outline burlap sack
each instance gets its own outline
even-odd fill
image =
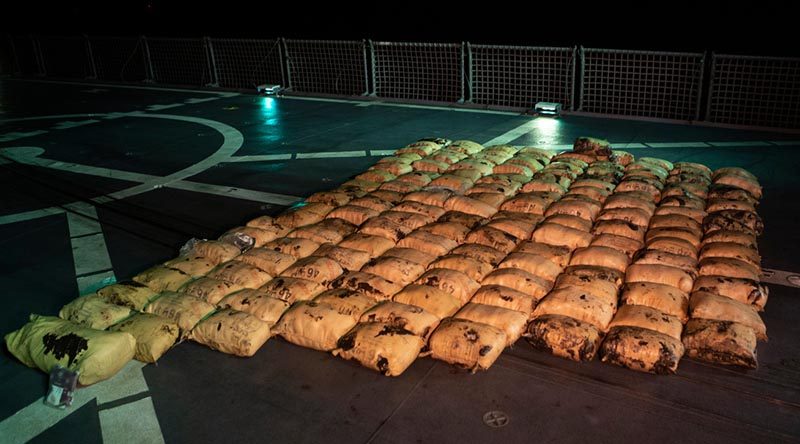
[[[332,210],[325,218],[339,218],[347,221],[355,225],[359,226],[369,219],[378,215],[379,212],[362,206],[350,205],[345,205]]]
[[[507,200],[500,206],[500,210],[527,213],[532,214],[543,215],[549,204],[547,200],[540,196],[531,192],[525,192],[527,193],[520,194]]]
[[[471,189],[467,191],[466,195],[471,196],[472,194],[485,193],[496,193],[508,197],[513,196],[520,189],[521,185],[519,182],[512,181],[508,179],[500,178],[497,176],[493,175],[485,177],[491,178],[497,178],[497,182],[491,182],[491,179],[481,182],[484,178],[479,179]]]
[[[414,230],[424,225],[434,222],[435,218],[421,214],[390,210],[382,213],[380,217],[388,219],[412,230]]]
[[[577,274],[561,274],[557,280],[554,289],[587,292],[609,302],[615,302],[619,291],[617,286],[614,282],[610,282],[602,277]]]
[[[715,257],[720,258],[730,258],[744,261],[753,266],[760,271],[761,267],[761,259],[760,255],[756,249],[736,243],[730,242],[716,242],[712,243],[706,243],[701,249],[699,253],[699,260]]]
[[[515,249],[520,240],[512,235],[496,228],[489,226],[483,226],[474,230],[467,235],[465,242],[475,244],[479,244],[491,247],[506,254]]]
[[[311,240],[319,244],[328,243],[332,243],[336,244],[342,241],[349,233],[343,233],[338,230],[328,226],[322,225],[324,221],[311,225],[307,225],[296,229],[287,235],[287,237],[294,238],[302,238]],[[328,220],[342,220],[340,219],[325,219]]]
[[[480,286],[477,282],[465,274],[458,271],[440,268],[435,268],[428,271],[414,282],[419,285],[426,285],[441,289],[459,299],[462,303],[466,303]]]
[[[265,245],[263,248],[268,249],[293,256],[298,259],[308,257],[319,248],[320,243],[308,239],[300,238],[294,238],[284,237],[276,240]]]
[[[260,247],[267,243],[272,241],[282,236],[278,232],[269,230],[264,230],[256,227],[246,226],[236,227],[225,232],[218,240],[223,241],[227,236],[239,234],[251,237],[254,241],[254,247]]]
[[[254,289],[262,286],[272,279],[272,276],[255,266],[241,261],[234,260],[221,264],[206,276],[239,285],[244,288],[249,288]]]
[[[513,216],[509,216],[510,212],[503,212],[503,214],[497,213],[487,226],[504,232],[518,239],[529,239],[533,231],[540,220],[540,216],[535,216],[535,219],[528,218],[526,213],[521,213],[526,216],[516,216],[520,213],[513,213]]]
[[[573,215],[561,214],[552,215],[544,219],[542,223],[551,223],[560,225],[585,232],[590,232],[593,225],[591,221]]]
[[[727,210],[723,210],[714,213],[710,213],[703,221],[703,229],[706,233],[718,230],[722,230],[737,231],[745,233],[753,233],[758,236],[762,234],[764,226],[763,222],[758,214],[749,211]]]
[[[769,291],[768,287],[753,280],[720,276],[700,276],[695,280],[693,289],[696,293],[698,291],[708,292],[727,297],[739,302],[752,305],[759,311],[763,311],[765,305],[768,299]]]
[[[669,315],[651,307],[640,305],[624,305],[619,307],[608,328],[623,327],[636,327],[658,332],[674,339],[680,341],[683,325],[679,318]]]
[[[754,234],[727,230],[716,230],[716,231],[705,233],[701,245],[703,246],[710,243],[723,242],[735,243],[756,250],[758,250],[757,240]]]
[[[652,250],[658,250],[673,254],[686,256],[691,258],[696,259],[698,254],[697,249],[692,243],[684,239],[673,237],[658,237],[647,240],[646,248]]]
[[[637,327],[616,327],[610,331],[603,342],[601,349],[601,357],[602,361],[625,367],[633,370],[658,374],[673,374],[677,369],[678,363],[684,352],[684,347],[680,340],[654,331]]]
[[[687,293],[691,291],[693,284],[693,280],[692,276],[681,269],[665,265],[637,264],[633,264],[628,267],[625,276],[625,283],[638,282],[646,282],[659,283],[673,286]]]
[[[659,238],[673,238],[680,239],[692,245],[693,249],[699,249],[701,242],[702,233],[684,228],[662,227],[660,228],[650,228],[647,232],[645,238],[645,242],[650,242]]]
[[[553,223],[543,223],[535,230],[532,236],[532,240],[536,242],[557,246],[562,246],[567,247],[571,250],[588,246],[592,240],[592,236],[590,233]]]
[[[322,191],[313,194],[306,199],[306,203],[321,203],[336,207],[344,205],[348,203],[351,197],[345,193],[334,191]]]
[[[308,300],[312,299],[324,291],[325,287],[316,282],[307,279],[283,277],[276,277],[260,288],[259,291],[263,292],[271,297],[283,300],[291,304],[297,301]]]
[[[285,236],[289,232],[291,231],[291,227],[286,227],[278,223],[273,217],[264,215],[251,220],[246,223],[246,226],[251,227],[259,228],[259,229],[271,232],[275,234],[276,238]]]
[[[570,248],[561,246],[556,246],[530,241],[525,241],[518,245],[515,252],[520,253],[524,253],[535,254],[546,258],[561,268],[565,268],[571,259],[572,251]]]
[[[619,289],[625,279],[625,274],[622,273],[616,270],[605,267],[582,265],[573,265],[566,268],[561,276],[566,276],[570,275],[582,278],[588,282],[589,281],[594,279],[606,281],[613,284]]]
[[[503,331],[506,336],[506,345],[511,346],[519,339],[524,332],[528,320],[528,316],[518,311],[500,307],[471,302],[465,305],[459,312],[454,315],[454,318],[467,320],[483,324],[490,325]]]
[[[548,281],[525,271],[511,268],[497,269],[485,277],[482,282],[483,285],[499,285],[508,287],[528,295],[538,300],[545,296],[552,287],[553,281]]]
[[[449,211],[438,220],[438,222],[453,222],[458,223],[472,229],[476,228],[488,222],[488,219],[478,216],[455,211]]]
[[[395,242],[384,237],[367,234],[363,232],[359,232],[346,237],[343,241],[338,244],[338,247],[361,252],[366,253],[369,259],[379,256],[388,250],[394,247]],[[355,257],[349,261],[337,255],[337,261],[339,258],[343,262],[353,262],[353,266],[359,262]]]
[[[415,183],[406,181],[394,180],[395,181],[384,182],[378,189],[384,191],[390,191],[405,194],[417,191],[422,187]]]
[[[241,255],[236,257],[234,260],[246,263],[256,267],[271,276],[277,276],[287,268],[296,262],[297,259],[292,255],[273,250],[266,248],[256,248],[246,252]]]
[[[657,204],[661,199],[661,188],[659,188],[657,180],[647,180],[642,177],[626,177],[616,187],[615,191],[619,193],[633,191],[638,191],[646,193],[650,196],[651,201]]]
[[[429,265],[428,269],[442,268],[459,271],[465,274],[478,283],[489,273],[493,270],[493,267],[487,263],[478,260],[465,255],[453,254],[441,257]]]
[[[135,339],[131,334],[120,332],[108,332],[86,328],[58,318],[32,314],[29,322],[21,328],[5,335],[5,342],[9,352],[27,366],[36,367],[48,374],[54,366],[59,365],[70,370],[79,372],[78,381],[81,385],[86,386],[112,377],[129,361],[133,358],[135,351]]]
[[[547,281],[554,281],[563,269],[551,261],[545,256],[532,253],[522,253],[518,252],[509,254],[498,267],[499,269],[508,268],[513,268],[523,270]]]
[[[546,315],[559,315],[571,317],[580,321],[589,323],[601,331],[606,331],[616,309],[616,301],[609,301],[594,295],[584,289],[568,288],[554,290],[540,301],[533,313],[533,317],[537,318]]]
[[[419,285],[413,284],[407,286],[392,298],[396,302],[416,306],[421,308],[440,319],[451,316],[461,307],[462,303],[459,299],[441,289],[425,285]]]
[[[350,205],[353,205],[374,210],[380,213],[381,212],[391,209],[393,206],[393,204],[378,197],[372,195],[368,195],[363,197],[354,199],[349,202]]]
[[[411,201],[403,201],[395,206],[392,210],[396,211],[420,214],[431,218],[435,220],[442,216],[446,211],[442,208],[438,206],[425,204],[423,203]]]
[[[369,170],[357,176],[356,175],[356,179],[368,181],[373,182],[384,182],[394,180],[396,176],[387,171],[377,170]]]
[[[353,290],[371,297],[377,301],[388,300],[402,289],[401,285],[394,283],[375,275],[369,273],[357,271],[350,271],[331,282],[330,287],[332,289],[342,288]]]
[[[711,213],[728,210],[745,211],[755,213],[756,209],[753,203],[745,201],[724,199],[712,199],[707,202],[706,212]]]
[[[673,214],[677,215],[681,215],[689,217],[698,222],[701,223],[707,214],[706,210],[693,208],[676,206],[666,206],[662,203],[655,211],[654,215],[669,215]]]
[[[595,223],[592,232],[596,237],[603,234],[611,234],[630,238],[644,243],[646,228],[633,224],[633,223],[621,220],[603,220]]]
[[[376,304],[375,299],[362,293],[347,289],[340,288],[326,291],[315,298],[313,302],[326,304],[336,309],[339,313],[349,315],[358,320],[364,312]]]
[[[259,290],[245,289],[229,295],[222,299],[217,305],[220,309],[231,309],[248,313],[267,323],[271,326],[275,324],[283,313],[292,305],[288,302],[270,296]]]
[[[524,184],[520,189],[520,191],[525,193],[532,192],[550,192],[557,193],[561,195],[565,194],[568,188],[560,183],[546,180],[542,178],[536,178]]]
[[[760,184],[755,180],[751,178],[742,176],[735,174],[729,174],[719,175],[715,173],[715,176],[712,180],[715,185],[724,185],[741,189],[746,191],[756,199],[758,200],[762,198],[763,193]]]
[[[505,253],[489,246],[473,243],[466,243],[457,247],[451,251],[451,254],[457,254],[466,256],[488,264],[494,267],[498,265],[506,255]]]
[[[545,212],[544,215],[546,217],[557,214],[566,214],[580,217],[591,221],[595,220],[601,209],[601,205],[596,202],[590,202],[586,200],[565,200],[563,199],[550,205]]]
[[[544,350],[557,356],[575,361],[591,361],[599,348],[602,337],[601,332],[589,323],[579,321],[568,316],[552,315],[546,315],[534,319],[529,325],[526,339],[536,348]]]
[[[704,210],[706,204],[705,199],[685,195],[683,196],[669,196],[662,198],[659,204],[660,207],[667,207],[686,208],[698,211]]]
[[[175,343],[179,336],[180,330],[177,324],[159,316],[146,313],[138,313],[132,317],[111,327],[109,331],[117,331],[131,334],[136,340],[134,359],[147,363],[154,363],[170,349]]]
[[[385,252],[382,256],[385,257],[395,257],[413,262],[419,264],[424,267],[427,267],[435,258],[435,257],[411,248],[403,248],[395,247]]]
[[[130,309],[140,311],[152,300],[157,297],[158,294],[145,285],[132,281],[124,281],[99,289],[96,293],[107,302],[112,304],[130,308]]]
[[[404,197],[404,201],[411,201],[443,208],[446,201],[454,194],[448,190],[442,190],[438,189],[436,190],[427,190],[410,193]]]
[[[495,362],[505,347],[507,340],[503,331],[491,326],[470,321],[452,318],[444,320],[430,338],[429,347],[433,358],[464,367],[473,371],[486,370]]]
[[[594,201],[598,202],[603,203],[606,199],[611,193],[611,192],[603,188],[599,188],[594,186],[579,186],[574,182],[567,193],[569,195],[579,195],[584,196]]]
[[[664,251],[647,249],[639,252],[634,259],[634,263],[639,264],[655,264],[666,265],[678,268],[686,272],[695,280],[697,276],[697,261],[691,257],[669,253]]]
[[[281,227],[289,229],[294,229],[300,227],[317,223],[324,219],[325,216],[337,206],[324,203],[304,203],[304,204],[291,207],[274,219],[274,223]],[[289,233],[281,234],[285,237]]]
[[[403,156],[407,158],[405,159],[398,157],[386,158],[369,168],[369,170],[384,170],[396,176],[400,176],[414,171],[410,164],[415,160],[419,160],[420,156],[414,154],[415,157]]]
[[[468,140],[456,140],[451,143],[448,147],[449,150],[459,152],[464,154],[471,155],[480,152],[485,148],[481,144]]]
[[[466,237],[470,230],[470,229],[463,225],[453,222],[440,222],[438,223],[433,223],[419,228],[418,230],[426,232],[452,240],[457,243],[462,243]]]
[[[301,259],[281,273],[281,277],[289,277],[307,279],[318,283],[323,286],[327,286],[344,272],[343,268],[335,260],[325,257],[311,256],[307,258]]]
[[[528,317],[530,317],[538,300],[531,296],[508,287],[497,285],[483,285],[475,294],[469,302],[505,308],[523,313]]]
[[[441,256],[446,254],[458,245],[455,241],[442,236],[438,236],[424,231],[415,231],[396,243],[397,247],[406,248],[412,248],[434,256]]]
[[[583,265],[604,267],[613,269],[618,271],[624,273],[628,266],[630,259],[625,253],[610,247],[594,246],[580,248],[574,251],[569,265]]]
[[[427,188],[431,189],[436,188],[445,189],[457,194],[463,194],[474,185],[474,181],[468,178],[449,173],[441,176],[431,181]]]
[[[703,259],[699,261],[699,275],[704,276],[722,276],[754,280],[760,280],[760,268],[742,260],[725,257],[713,257]]]
[[[198,279],[190,282],[179,289],[180,293],[188,295],[212,304],[216,304],[226,296],[232,293],[244,289],[241,285],[209,277],[202,277]]]
[[[187,337],[189,333],[200,320],[214,312],[216,308],[212,304],[192,296],[186,294],[170,292],[166,292],[161,294],[159,298],[150,303],[145,309],[146,312],[160,316],[173,322],[181,329],[182,337]]]
[[[607,198],[603,207],[604,210],[619,208],[638,208],[650,214],[654,213],[656,206],[647,194],[635,192],[625,192],[615,193]]]
[[[688,357],[717,364],[737,366],[752,369],[758,368],[756,350],[757,342],[756,335],[753,329],[744,325],[729,321],[719,321],[703,319],[691,319],[686,325],[682,340]]]
[[[191,279],[190,275],[179,270],[168,268],[164,266],[156,266],[138,274],[132,278],[136,282],[145,285],[153,291],[157,293],[165,291],[175,291]]]
[[[381,257],[368,262],[361,270],[362,271],[376,275],[388,281],[396,283],[402,286],[408,285],[424,273],[425,267],[412,261],[396,257]]]
[[[338,246],[331,244],[323,244],[318,250],[314,252],[313,256],[324,257],[334,260],[345,270],[360,270],[370,259],[370,254],[366,252]]]
[[[293,344],[322,351],[331,351],[336,348],[337,341],[355,325],[356,321],[352,316],[339,313],[336,308],[326,304],[307,301],[301,301],[287,311],[275,326],[274,332]]]
[[[758,339],[764,341],[768,340],[765,324],[758,314],[756,309],[751,305],[742,303],[726,297],[703,291],[696,291],[691,294],[689,308],[690,317],[695,318],[735,322],[746,326],[753,329]]]
[[[642,282],[625,284],[622,290],[620,300],[620,305],[628,305],[647,306],[666,314],[675,317],[685,324],[688,319],[689,295],[670,285]]]
[[[420,350],[424,345],[424,340],[403,328],[383,323],[372,322],[359,324],[339,340],[333,354],[349,360],[355,360],[368,368],[378,371],[386,376],[399,376],[410,366],[419,354]]]
[[[362,314],[359,322],[378,322],[387,324],[407,330],[416,335],[426,339],[439,323],[440,319],[436,316],[426,311],[421,307],[414,305],[410,305],[394,301],[385,301],[371,308]]]
[[[448,169],[451,164],[443,161],[430,158],[426,158],[413,162],[412,165],[414,171],[421,171],[438,173],[442,173]]]
[[[201,256],[181,256],[166,262],[163,265],[169,268],[181,271],[195,278],[203,276],[212,270],[217,264],[210,260]]]
[[[81,326],[100,330],[104,330],[113,325],[130,316],[132,312],[130,308],[116,305],[107,302],[105,298],[96,294],[90,294],[76,299],[62,307],[59,312],[60,318],[74,323]]]
[[[648,227],[651,214],[639,208],[616,208],[612,209],[604,210],[599,214],[597,221],[614,220],[622,220],[636,225],[645,229]]]
[[[218,241],[202,241],[195,244],[190,252],[185,255],[188,256],[198,256],[207,258],[216,264],[229,261],[240,254],[241,250],[234,245]]]
[[[200,322],[191,333],[191,339],[218,351],[242,357],[252,357],[271,336],[269,324],[250,314],[230,309],[225,309]]]
[[[387,217],[379,216],[369,220],[362,225],[360,229],[360,234],[370,235],[384,238],[395,243],[413,231],[413,229],[397,222]]]

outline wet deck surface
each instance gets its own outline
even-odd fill
[[[396,148],[422,137],[435,135],[484,143],[527,123],[529,130],[506,143],[518,145],[569,144],[580,134],[606,138],[636,154],[706,163],[709,167],[742,166],[759,175],[766,193],[759,210],[767,226],[760,242],[764,268],[800,271],[794,251],[800,243],[796,220],[800,212],[800,144],[798,135],[576,117],[535,120],[519,115],[298,99],[4,80],[0,82],[0,150],[14,162],[0,159],[0,286],[4,309],[0,311],[1,335],[23,326],[29,313],[53,314],[79,293],[65,204],[88,201],[95,207],[115,276],[119,281],[174,255],[189,237],[212,237],[257,215],[280,213],[288,201],[336,186],[376,162],[381,151]],[[250,360],[217,353],[192,342],[183,343],[143,371],[165,442],[560,442],[697,442],[776,442],[800,440],[800,289],[773,284],[764,318],[771,340],[758,346],[760,369],[746,373],[683,359],[676,376],[651,376],[596,362],[577,364],[533,350],[523,339],[506,351],[488,372],[472,375],[428,358],[419,358],[403,376],[390,379],[339,358],[272,339]],[[18,363],[3,347],[0,368],[0,422],[42,397],[47,376]],[[36,442],[103,442],[98,402],[91,401],[35,438]],[[484,412],[501,410],[509,416],[508,426],[493,429],[482,423]],[[182,186],[158,185],[131,190],[182,170]],[[723,142],[723,146],[675,147],[678,142]],[[641,148],[639,144],[673,143],[671,148]],[[121,191],[123,198],[91,200]],[[341,153],[325,159],[309,153]]]

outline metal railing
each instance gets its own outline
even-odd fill
[[[413,43],[375,42],[371,45],[372,51],[374,92],[377,97],[432,102],[463,102],[465,81],[462,45],[442,43]]]
[[[534,47],[483,45],[467,45],[470,62],[470,100],[475,103],[495,106],[532,109],[538,101],[559,102],[566,109],[573,110],[575,48]]]
[[[790,128],[800,128],[800,58],[786,58],[742,56],[714,54],[712,64],[706,118],[710,122],[726,124]]]
[[[580,54],[581,62],[581,96],[579,110],[592,113],[679,120],[688,121],[699,120],[700,98],[704,58],[703,54],[599,49],[581,49]]]
[[[343,96],[368,96],[393,100],[444,103],[507,109],[529,110],[539,101],[560,102],[564,110],[586,114],[681,121],[702,121],[714,124],[800,129],[800,59],[722,55],[696,53],[520,46],[476,45],[468,43],[418,43],[261,39],[116,37],[10,35],[0,39],[0,74],[123,82],[146,82],[183,86],[252,89],[261,84],[280,84],[289,92]]]

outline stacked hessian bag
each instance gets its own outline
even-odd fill
[[[763,224],[755,208],[763,195],[756,176],[740,168],[720,168],[711,175],[712,184],[708,196],[707,215],[703,221],[704,236],[699,251],[699,276],[694,285],[689,304],[690,319],[683,334],[683,341],[688,357],[719,364],[751,368],[757,368],[756,345],[759,340],[767,341],[766,327],[758,313],[763,310],[767,301],[768,289],[760,283],[761,263],[757,245],[757,237],[763,232]]]
[[[549,216],[533,235],[533,240],[569,249],[565,259],[566,268],[556,281],[553,289],[537,306],[527,333],[528,340],[533,346],[571,360],[592,360],[617,306],[617,292],[631,255],[640,245],[638,226],[625,220],[630,185],[625,181],[617,185],[623,174],[623,166],[617,162],[606,141],[582,138],[576,141],[573,152],[562,155],[591,162],[582,177],[573,183],[567,196],[548,210]],[[649,215],[645,214],[635,221],[646,226]],[[558,229],[543,235],[542,231],[551,226]],[[622,156],[624,162],[631,160],[626,156]],[[574,199],[566,200],[572,194]]]
[[[640,371],[662,374],[675,372],[684,350],[680,340],[683,326],[687,319],[688,294],[697,275],[697,251],[702,235],[700,222],[704,216],[705,201],[710,181],[707,171],[697,164],[679,163],[675,165],[662,159],[643,158],[627,167],[626,177],[642,182],[641,189],[651,194],[657,205],[644,238],[645,248],[635,255],[626,272],[625,285],[621,293],[620,306],[610,325],[610,330],[603,343],[601,353],[603,361]]]

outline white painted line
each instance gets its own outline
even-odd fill
[[[706,148],[710,146],[707,143],[703,142],[666,142],[660,143],[646,142],[646,146],[647,145],[652,148]]]
[[[708,144],[714,147],[740,147],[763,146],[769,146],[770,144],[766,142],[760,141],[733,141],[729,142],[708,142]]]
[[[50,129],[55,130],[69,129],[99,122],[99,120],[87,119],[89,120],[77,121],[70,121],[58,122]]]
[[[144,364],[137,361],[130,361],[119,373],[110,379],[76,391],[72,406],[66,409],[58,409],[50,407],[44,404],[44,397],[40,398],[11,416],[0,422],[0,434],[3,442],[16,443],[21,443],[29,441],[54,425],[94,399],[101,403],[105,403],[148,390],[147,385],[141,371]],[[116,418],[125,422],[110,422],[109,426],[131,430],[136,430],[140,425],[148,431],[154,430],[153,425],[158,423],[155,411],[145,408],[141,408],[135,413]],[[150,442],[148,441],[139,441],[137,432],[128,436],[128,442]],[[100,416],[101,428],[107,427]]]
[[[184,106],[184,103],[173,103],[175,104],[153,105],[147,106],[145,109],[148,111],[158,111]]]
[[[611,143],[611,146],[615,149],[619,149],[623,150],[628,149],[636,149],[647,148],[649,147],[641,143]]]
[[[35,130],[37,131],[23,132],[15,132],[7,133],[0,135],[0,142],[7,142],[17,140],[23,138],[36,136],[48,133],[48,131],[44,130]],[[3,120],[6,121],[11,121],[9,120]]]
[[[31,121],[53,119],[61,119],[84,118],[90,118],[107,116],[115,113],[104,114],[102,113],[98,114],[88,113],[83,113],[79,114],[68,114],[58,115],[38,116],[18,118],[4,119],[0,120],[0,123],[18,122]],[[118,113],[125,115],[128,113]]]
[[[366,151],[345,151],[341,152],[326,152],[304,153],[296,153],[296,159],[306,159],[329,158],[356,157],[366,157]]]
[[[303,199],[302,197],[245,189],[215,185],[201,183],[181,180],[165,185],[170,188],[216,195],[240,199],[286,206],[293,204]]]
[[[82,295],[93,293],[103,287],[116,283],[116,277],[112,269],[108,271],[101,272],[94,274],[77,277],[77,282],[79,294]]]
[[[251,162],[268,161],[285,160],[289,160],[292,158],[292,154],[271,154],[269,155],[255,155],[237,156],[231,157],[223,162]]]
[[[281,96],[276,99],[286,99],[293,100],[310,101],[325,102],[338,103],[342,103],[359,104],[364,102],[360,101],[341,99],[325,98],[319,97],[295,96]]]
[[[185,104],[196,104],[217,100],[221,97],[209,97],[207,98],[191,98],[184,101]]]
[[[75,238],[71,239],[72,248],[75,270],[76,275],[84,275],[103,270],[108,270],[112,268],[111,261],[107,249],[103,233],[99,233]]]
[[[396,150],[369,150],[370,157],[371,156],[390,156],[395,154]]]
[[[795,146],[800,145],[800,141],[773,141],[769,142],[771,143],[778,146]]]
[[[438,105],[418,105],[401,103],[379,102],[371,102],[372,105],[379,106],[401,108],[419,109],[439,111],[444,111],[487,114],[508,115],[519,116],[520,112],[515,112],[491,110],[466,108],[449,107],[444,105],[436,106]]]
[[[58,161],[39,157],[45,150],[40,147],[9,147],[0,149],[0,155],[19,163],[64,171],[74,173],[90,175],[142,183],[159,179],[160,177],[145,174],[112,169]]]
[[[373,102],[365,101],[365,102],[354,105],[357,107],[368,107],[373,105]]]
[[[510,130],[503,134],[483,143],[484,146],[495,145],[501,145],[506,144],[528,133],[537,128],[537,123],[535,123],[535,118],[522,124],[517,127]]]
[[[165,91],[187,93],[191,93],[212,94],[221,97],[232,97],[239,96],[239,93],[194,89],[165,88],[161,87],[136,86],[132,85],[121,85],[100,83],[82,82],[63,81],[34,79],[9,78],[3,80],[10,81],[19,81],[58,84],[91,86],[109,88],[143,90],[161,91]]]
[[[133,443],[160,444],[165,442],[156,414],[151,396],[110,409],[100,410],[99,415],[103,444],[128,444]]]
[[[67,214],[68,225],[70,237],[84,236],[90,234],[102,233],[102,229],[98,220],[98,218],[95,207],[85,202],[75,202],[63,206],[70,211]]]
[[[573,148],[573,144],[554,144],[552,145],[541,145],[542,148],[549,150],[561,151],[565,150],[569,150]],[[535,146],[540,146],[538,145],[532,145]]]
[[[796,288],[800,288],[800,272],[792,272],[780,270],[763,268],[762,271],[761,281],[771,284],[780,285]]]
[[[56,207],[50,207],[52,208],[47,208],[20,213],[0,216],[0,225],[8,224],[27,221],[49,216],[65,213],[63,209]]]

